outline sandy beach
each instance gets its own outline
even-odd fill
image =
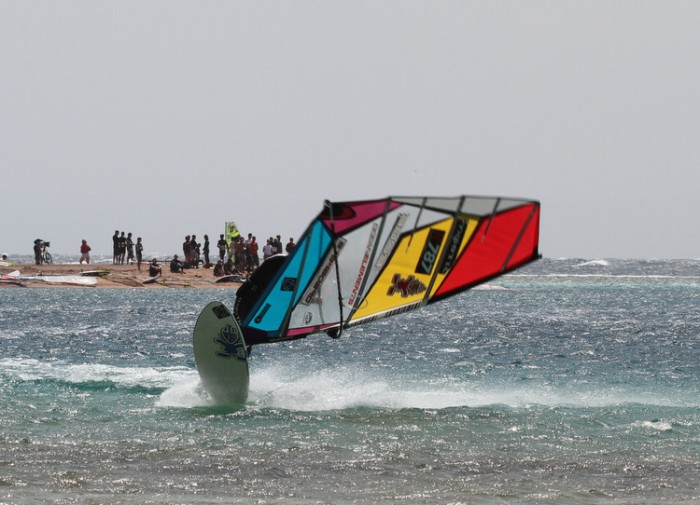
[[[83,272],[96,270],[109,272],[105,275],[95,277],[97,283],[92,286],[81,286],[70,283],[21,282],[23,286],[32,287],[51,287],[126,288],[168,289],[173,288],[209,288],[236,289],[240,286],[240,282],[222,282],[216,283],[217,278],[213,276],[213,269],[186,269],[183,274],[169,273],[167,263],[161,263],[163,274],[153,283],[143,282],[149,280],[148,269],[148,264],[142,264],[140,272],[135,265],[89,264],[49,264],[39,265],[23,263],[17,263],[9,266],[0,266],[0,273],[5,275],[18,270],[22,276],[80,276]],[[19,287],[19,284],[0,284],[0,287]]]

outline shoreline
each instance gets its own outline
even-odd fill
[[[148,263],[142,263],[140,271],[136,265],[116,265],[100,263],[94,264],[48,264],[38,265],[26,263],[16,263],[8,266],[0,266],[0,275],[6,275],[18,270],[22,276],[80,276],[85,279],[91,278],[96,280],[96,284],[88,286],[58,282],[45,282],[25,281],[14,283],[0,283],[0,287],[45,287],[50,288],[59,287],[82,288],[143,288],[152,289],[175,288],[206,288],[237,289],[242,282],[215,282],[217,278],[213,276],[213,268],[186,269],[183,274],[169,273],[167,263],[160,263],[165,272],[154,281],[143,283],[151,279],[148,273]],[[103,276],[82,276],[82,272],[92,270],[108,272]]]

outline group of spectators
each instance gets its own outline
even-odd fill
[[[207,234],[203,234],[203,241],[199,243],[196,234],[187,235],[182,245],[183,258],[175,254],[169,264],[169,270],[173,273],[184,273],[184,269],[195,268],[213,268],[214,276],[232,275],[236,274],[246,276],[258,268],[260,260],[259,255],[259,245],[256,237],[249,232],[246,239],[241,234],[227,240],[225,234],[220,234],[219,239],[216,244],[219,258],[214,264],[210,258],[210,240]],[[113,236],[113,265],[136,264],[140,271],[143,258],[143,245],[142,238],[138,237],[134,243],[132,233],[116,230]],[[288,243],[283,246],[280,235],[267,239],[262,249],[263,260],[275,255],[285,253],[290,254],[295,248],[294,238],[290,238]],[[153,259],[149,264],[149,275],[154,276],[160,275],[162,271],[157,259]]]
[[[247,275],[259,267],[259,244],[255,236],[250,233],[245,239],[240,235],[232,239],[229,245],[222,233],[217,245],[219,252],[219,259],[214,267],[214,276],[233,275]],[[292,238],[283,249],[279,234],[278,236],[268,238],[262,249],[263,261],[271,256],[285,252],[288,254],[292,252],[295,246]]]
[[[141,268],[143,249],[143,245],[141,237],[138,237],[134,244],[131,231],[125,235],[124,231],[115,230],[115,232],[112,238],[113,242],[113,264],[115,265],[134,264],[136,261],[139,271]]]
[[[258,268],[260,262],[258,238],[249,232],[246,239],[241,234],[227,240],[225,234],[220,234],[215,246],[219,257],[214,264],[210,256],[211,249],[209,236],[205,234],[201,243],[197,239],[195,234],[187,235],[182,245],[183,259],[178,255],[174,255],[168,267],[172,273],[184,273],[184,269],[193,268],[213,268],[213,276],[236,275],[246,276]],[[291,237],[284,248],[278,235],[268,238],[262,249],[263,259],[285,252],[289,254],[295,247],[294,241]]]
[[[226,240],[225,235],[221,234],[217,244],[217,248],[219,255],[219,259],[214,267],[213,275],[218,277],[225,275],[246,275],[254,271],[259,265],[259,245],[257,241],[257,237],[249,233],[246,239],[239,235],[230,239],[230,242]]]
[[[257,239],[252,233],[248,233],[247,238],[239,235],[229,240],[222,233],[216,244],[219,258],[214,265],[210,260],[210,242],[207,234],[203,235],[203,242],[199,243],[195,234],[186,236],[182,246],[184,261],[176,253],[170,263],[170,271],[183,273],[185,268],[197,268],[201,265],[205,268],[214,268],[214,276],[236,274],[247,275],[259,267],[259,245]],[[134,243],[133,233],[115,230],[113,239],[113,265],[136,264],[140,271],[143,260],[143,243],[141,237],[137,237]],[[291,253],[296,245],[292,237],[284,247],[281,241],[281,235],[269,237],[262,249],[263,260],[278,254]],[[36,263],[41,264],[47,261],[49,243],[37,238],[34,243],[34,251]],[[84,238],[80,246],[80,263],[90,264],[90,246]],[[152,276],[160,275],[161,271],[158,260],[154,259],[149,264],[149,272]]]

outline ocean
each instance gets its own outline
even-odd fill
[[[238,409],[211,407],[200,391],[191,349],[191,332],[198,313],[207,302],[219,298],[231,306],[233,291],[180,289],[1,288],[0,297],[0,504],[513,504],[699,504],[700,495],[700,261],[544,259],[517,272],[430,307],[348,330],[337,341],[321,335],[294,342],[256,346],[251,360],[251,393],[246,405]]]

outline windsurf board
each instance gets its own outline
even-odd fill
[[[81,275],[83,276],[87,276],[104,277],[110,274],[110,270],[105,270],[100,269],[96,270],[89,270],[81,271]]]
[[[239,275],[226,275],[221,277],[220,277],[215,280],[215,283],[227,283],[229,282],[242,283],[246,281],[246,278],[243,277]]]
[[[203,387],[217,405],[239,405],[245,403],[248,395],[249,375],[246,344],[240,326],[226,306],[218,301],[213,301],[202,310],[195,324],[193,335],[193,345],[195,362]]]
[[[142,284],[158,284],[163,286],[172,287],[191,287],[190,281],[187,279],[157,276],[148,278],[142,281]]]

